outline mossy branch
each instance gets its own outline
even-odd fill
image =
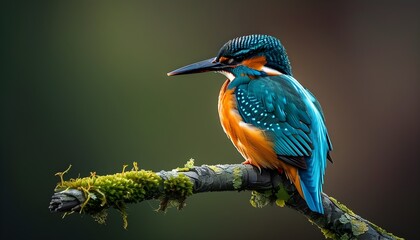
[[[341,239],[401,239],[389,233],[372,223],[358,216],[345,206],[333,198],[323,193],[322,197],[325,214],[322,215],[311,211],[297,192],[293,184],[283,175],[275,171],[264,169],[260,170],[250,165],[234,164],[229,165],[199,166],[193,166],[193,161],[189,161],[184,167],[168,171],[155,172],[138,169],[137,164],[128,172],[125,165],[122,172],[111,175],[99,176],[94,173],[89,177],[72,179],[65,181],[63,176],[68,170],[58,174],[61,179],[56,188],[49,207],[52,212],[61,212],[65,214],[75,212],[90,214],[100,223],[104,222],[107,216],[106,209],[113,207],[122,213],[125,227],[127,227],[127,216],[125,208],[126,204],[140,202],[145,200],[160,199],[159,211],[164,211],[172,204],[180,209],[184,207],[186,198],[191,195],[196,193],[218,191],[241,191],[248,190],[252,191],[250,202],[253,207],[263,207],[270,204],[275,204],[279,206],[287,206],[305,215],[309,221],[319,227],[326,238]]]

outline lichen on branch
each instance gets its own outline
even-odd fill
[[[341,239],[401,239],[357,215],[344,205],[323,193],[322,200],[325,214],[314,213],[309,209],[304,199],[301,198],[293,184],[283,175],[274,170],[259,169],[250,165],[236,164],[194,166],[194,160],[189,160],[185,166],[169,171],[154,172],[145,170],[141,170],[137,167],[137,163],[133,163],[132,169],[127,171],[125,165],[120,173],[100,176],[93,172],[89,177],[64,180],[64,176],[70,169],[56,174],[60,177],[49,207],[52,212],[60,212],[64,213],[77,212],[91,215],[100,223],[105,223],[108,208],[114,208],[122,213],[125,229],[127,225],[126,205],[152,199],[160,199],[160,206],[158,210],[165,211],[168,206],[175,206],[179,209],[184,208],[187,197],[195,193],[218,191],[242,191],[247,190],[252,191],[250,202],[253,207],[263,207],[269,205],[286,206],[295,210],[306,216],[310,222],[318,226],[326,238]]]

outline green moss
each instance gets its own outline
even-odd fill
[[[108,213],[106,209],[104,209],[99,212],[91,215],[94,219],[94,220],[100,224],[105,224],[106,222],[106,218],[107,220]]]
[[[105,209],[112,207],[116,208],[122,213],[125,227],[127,225],[125,209],[125,204],[130,203],[134,203],[153,198],[159,194],[159,187],[162,183],[162,179],[154,172],[142,170],[138,170],[137,164],[133,162],[133,169],[130,171],[125,171],[127,166],[123,166],[123,172],[111,175],[99,176],[93,171],[89,177],[72,179],[65,181],[63,180],[63,176],[68,170],[57,174],[61,180],[57,185],[55,191],[61,191],[67,189],[76,189],[84,192],[86,201],[82,203],[80,213],[86,213],[91,215],[100,223],[105,223],[106,215]]]
[[[327,240],[329,238],[333,239],[337,239],[337,238],[336,234],[329,230],[324,228],[320,228],[321,231],[324,235]]]
[[[190,158],[192,159],[188,160],[186,164],[183,165],[185,166],[181,168],[181,167],[176,168],[177,171],[180,172],[186,172],[191,170],[194,166],[194,159]]]
[[[233,185],[234,189],[238,190],[239,189],[241,188],[242,184],[242,171],[240,167],[235,167],[233,171]]]
[[[267,190],[262,192],[258,191],[252,191],[251,196],[250,202],[253,207],[256,207],[261,208],[269,204],[269,203],[273,203],[275,202],[277,206],[284,207],[286,203],[290,198],[290,196],[286,190],[281,184],[280,186],[277,191],[278,192],[273,192],[273,190]]]
[[[350,215],[354,216],[356,215],[353,211],[343,204],[339,202],[334,198],[333,197],[329,197],[330,200],[335,204],[343,211],[346,213],[348,213]]]
[[[60,181],[57,185],[55,191],[61,191],[67,189],[76,189],[83,192],[86,200],[81,205],[80,213],[86,213],[90,215],[99,223],[105,223],[107,215],[106,209],[112,207],[118,210],[122,215],[125,229],[128,225],[126,209],[126,204],[130,203],[134,203],[150,199],[162,198],[161,206],[174,205],[181,209],[185,204],[185,199],[189,196],[193,194],[193,184],[189,178],[181,173],[168,179],[164,180],[157,174],[153,172],[144,170],[139,170],[137,163],[133,163],[133,167],[131,171],[126,171],[127,165],[123,166],[122,172],[110,175],[100,176],[93,171],[89,177],[72,179],[64,182],[63,175],[69,171],[70,167],[66,170],[56,174],[60,177]],[[189,169],[194,165],[192,158],[184,166]]]
[[[343,204],[339,202],[335,199],[331,197],[329,197],[331,201],[339,207],[344,213],[340,218],[339,221],[343,224],[347,224],[348,222],[351,226],[352,232],[354,236],[358,236],[361,235],[369,230],[369,226],[364,222],[358,219],[357,218],[355,213],[350,209]]]
[[[185,205],[185,201],[187,197],[193,194],[193,184],[189,178],[183,174],[178,174],[177,176],[173,176],[164,181],[163,186],[164,184],[164,197],[162,198],[159,210],[164,212],[169,205],[175,205],[178,209],[182,209]]]
[[[362,234],[366,232],[367,232],[369,228],[367,224],[362,221],[356,220],[358,219],[353,219],[352,221],[351,219],[352,231],[355,236],[363,235]]]
[[[273,199],[271,190],[268,190],[264,192],[252,191],[251,193],[251,197],[250,202],[253,207],[258,208],[262,208],[266,206],[270,203],[272,203]]]
[[[362,221],[359,220],[353,216],[349,215],[348,213],[344,213],[340,218],[339,221],[344,225],[348,223],[351,225],[352,232],[354,236],[358,236],[368,231],[368,225]]]
[[[374,224],[372,222],[366,221],[370,224],[368,225],[364,222],[358,221],[360,220],[355,219],[355,220],[351,222],[353,234],[362,234],[368,230],[369,225],[375,230],[382,235],[392,237],[393,239],[397,239],[399,240],[404,239],[399,237],[398,237]],[[348,215],[353,216],[357,216],[354,212],[343,204],[339,202],[335,199],[331,197],[329,197],[329,199]],[[340,221],[342,220],[340,217]],[[362,224],[359,223],[361,222]]]
[[[216,173],[221,173],[223,171],[220,167],[213,165],[208,165],[207,167],[214,171]]]
[[[278,190],[275,195],[276,199],[276,201],[275,201],[277,206],[284,207],[286,202],[290,199],[290,196],[282,184],[280,184],[280,186]]]
[[[350,222],[351,218],[350,217],[346,212],[345,214],[341,215],[340,219],[338,220],[343,224],[351,223]]]
[[[164,188],[165,194],[169,199],[173,199],[184,198],[193,194],[193,184],[189,178],[183,174],[177,174],[179,175],[175,177],[171,177],[164,181]]]
[[[127,229],[128,225],[128,215],[126,211],[126,205],[122,203],[118,206],[117,210],[121,213],[123,221],[123,225],[124,229]]]
[[[190,169],[194,167],[194,159],[191,158],[191,160],[190,158],[184,166],[185,168],[189,168]]]

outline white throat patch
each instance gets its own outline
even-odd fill
[[[231,83],[235,78],[235,77],[232,73],[225,71],[218,71],[218,73],[220,73],[226,76],[230,81]]]

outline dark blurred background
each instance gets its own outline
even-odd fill
[[[146,202],[129,206],[129,229],[124,231],[119,213],[111,209],[107,225],[98,225],[90,216],[74,214],[63,219],[60,215],[49,213],[48,204],[58,178],[53,174],[74,165],[67,177],[88,176],[91,171],[107,174],[121,171],[122,165],[137,161],[141,168],[153,170],[170,169],[181,166],[190,158],[195,158],[197,164],[238,163],[244,161],[220,128],[217,111],[217,96],[224,77],[212,73],[168,78],[166,72],[189,63],[213,57],[225,41],[238,36],[255,33],[264,33],[279,37],[289,53],[295,77],[315,94],[323,106],[334,147],[334,164],[329,164],[325,179],[324,191],[347,205],[358,214],[401,237],[412,239],[418,238],[419,195],[420,103],[420,10],[418,1],[397,1],[390,3],[383,1],[272,1],[211,1],[66,1],[34,2],[3,1],[0,6],[1,31],[0,44],[1,149],[0,153],[1,211],[0,239],[7,239],[248,239],[323,239],[322,234],[301,215],[287,208],[271,207],[256,209],[249,204],[250,192],[208,193],[191,196],[184,211],[171,209],[165,214],[155,212],[158,202]]]

